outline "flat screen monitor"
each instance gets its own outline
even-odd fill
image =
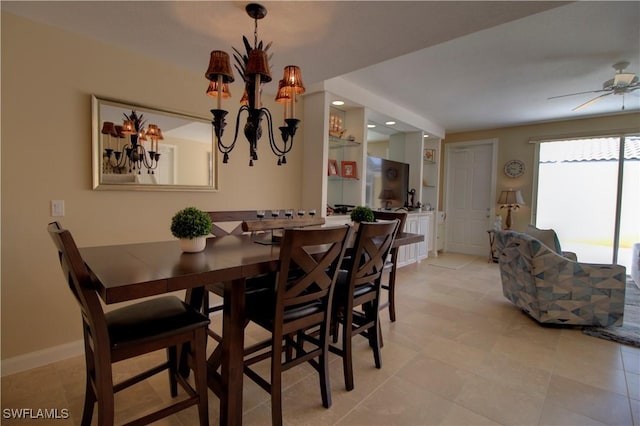
[[[409,164],[386,159],[368,156],[367,158],[366,187],[366,204],[374,210],[381,209],[394,209],[405,206],[407,202],[409,188]]]

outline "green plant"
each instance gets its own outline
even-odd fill
[[[212,224],[210,216],[206,213],[194,207],[188,207],[179,211],[172,217],[171,226],[171,232],[174,237],[182,239],[189,239],[207,235],[211,232]]]
[[[364,206],[356,206],[351,212],[350,217],[353,222],[372,222],[375,220],[373,212],[370,207]]]

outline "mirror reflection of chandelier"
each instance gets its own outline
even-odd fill
[[[276,102],[284,104],[284,126],[279,127],[282,143],[277,142],[273,134],[273,121],[271,113],[261,102],[261,85],[272,80],[270,69],[268,51],[272,43],[265,45],[257,37],[258,20],[266,17],[267,11],[265,7],[256,3],[251,3],[246,6],[247,13],[255,22],[253,47],[244,35],[243,40],[246,53],[244,54],[234,48],[235,67],[244,81],[245,89],[236,120],[235,134],[232,143],[227,146],[222,140],[228,111],[221,109],[221,99],[231,97],[228,86],[234,79],[229,56],[226,52],[217,50],[211,52],[209,66],[205,75],[210,82],[207,91],[208,95],[217,98],[217,108],[211,110],[213,117],[213,123],[218,148],[223,155],[223,164],[229,161],[229,153],[234,149],[238,136],[240,117],[244,110],[248,113],[247,120],[243,130],[249,145],[250,157],[249,166],[253,166],[253,161],[258,159],[257,152],[257,143],[262,135],[262,120],[266,117],[267,132],[271,150],[278,158],[277,165],[286,164],[286,154],[292,149],[294,136],[300,120],[295,117],[296,96],[305,92],[300,67],[291,64],[284,68],[284,77],[279,82]]]
[[[142,114],[138,115],[135,110],[129,115],[123,114],[125,118],[121,126],[108,121],[103,122],[101,133],[106,136],[107,140],[103,142],[104,149],[103,160],[103,173],[112,174],[140,174],[144,167],[149,174],[153,174],[159,163],[158,141],[164,139],[161,129],[156,124],[150,124],[145,128],[145,121]],[[149,149],[145,149],[144,142],[149,142]]]

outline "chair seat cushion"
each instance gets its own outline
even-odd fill
[[[210,320],[175,296],[167,296],[141,302],[114,310],[105,314],[105,318],[112,348],[116,348],[129,342],[137,341],[145,339],[152,340],[159,337],[182,332],[208,324]]]
[[[262,291],[251,293],[246,295],[246,310],[248,318],[266,328],[270,328],[273,320],[276,303],[275,298],[277,294],[273,291]],[[286,307],[283,317],[284,322],[292,321],[322,311],[322,305],[320,301],[314,301],[300,305]]]
[[[346,293],[348,290],[348,271],[344,270],[340,270],[338,274],[336,285],[334,292],[334,299],[339,307],[340,306],[344,305],[344,301],[346,300]],[[354,299],[365,294],[376,291],[376,286],[372,283],[367,283],[356,286],[354,290]]]

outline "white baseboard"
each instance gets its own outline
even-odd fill
[[[84,354],[84,344],[82,339],[69,343],[33,352],[15,357],[2,360],[1,365],[1,375],[2,377],[31,369],[69,358],[79,355]]]

